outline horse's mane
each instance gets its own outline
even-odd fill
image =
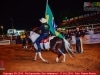
[[[38,28],[38,27],[36,27],[32,29],[34,30],[32,31],[36,31]]]
[[[32,31],[36,33],[38,32],[37,29],[38,31],[38,27],[35,27],[35,29],[34,27]]]

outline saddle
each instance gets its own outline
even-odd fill
[[[45,38],[40,41],[40,43],[44,43],[49,42],[49,37],[47,37]]]
[[[46,48],[50,45],[48,45],[49,41],[49,37],[47,37],[45,38],[40,41],[41,47],[41,49],[48,49]]]

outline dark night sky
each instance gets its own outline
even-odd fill
[[[11,16],[13,19],[14,28],[19,29],[29,29],[37,25],[38,27],[40,24],[40,23],[38,19],[42,17],[44,17],[46,5],[46,0],[4,0],[0,1],[0,26],[3,25],[5,29],[11,28],[12,27],[11,22]],[[60,21],[60,20],[63,16],[67,16],[69,18],[75,16],[80,15],[84,13],[87,13],[83,11],[83,3],[86,1],[82,0],[84,1],[80,0],[79,1],[73,0],[49,0],[49,6],[50,6],[52,11],[55,18],[56,23],[58,24]]]

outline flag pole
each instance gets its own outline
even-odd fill
[[[12,24],[12,29],[14,29],[13,20],[12,16],[11,18]]]
[[[13,32],[11,35],[11,43],[12,43],[14,32],[14,27],[13,22],[13,18],[11,17],[12,24],[12,28]]]
[[[47,4],[48,4],[48,0],[47,0]]]
[[[46,13],[47,11],[48,0],[47,0],[46,5]]]
[[[47,20],[46,14],[47,12],[48,0],[46,2],[46,6],[45,17]]]

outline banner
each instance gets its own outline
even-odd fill
[[[89,44],[100,43],[100,34],[94,34],[92,35],[86,35],[82,38],[83,44]],[[72,44],[75,44],[76,43],[75,36],[72,36]]]
[[[0,45],[9,45],[10,44],[10,40],[2,40],[1,42],[0,40]]]

